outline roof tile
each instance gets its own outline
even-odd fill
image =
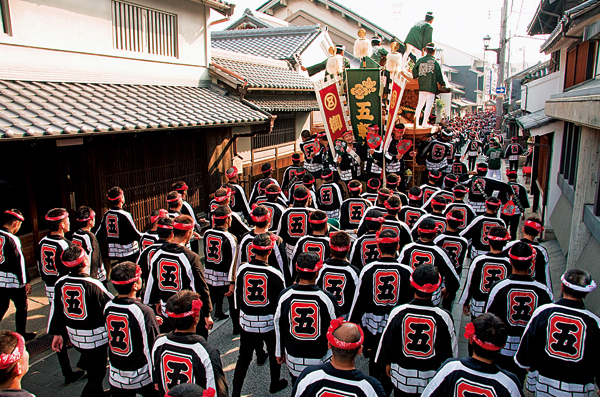
[[[193,125],[224,125],[242,122],[265,122],[269,120],[268,116],[234,99],[220,95],[208,88],[196,87],[128,85],[79,83],[62,83],[15,81],[0,80],[0,137],[5,138],[99,132],[153,128],[164,128]]]

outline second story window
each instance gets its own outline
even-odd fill
[[[567,53],[564,88],[566,89],[570,87],[581,83],[594,77],[594,71],[596,47],[596,43],[591,41],[585,41],[570,49]]]
[[[140,52],[157,55],[174,57],[178,57],[178,27],[176,15],[129,3],[120,1],[112,1],[113,13],[113,44],[114,48],[121,50]]]
[[[0,0],[0,34],[11,34],[11,28],[10,21],[8,4],[8,0]]]

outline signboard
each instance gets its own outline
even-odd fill
[[[380,94],[381,84],[380,69],[346,69],[347,82],[348,104],[350,112],[350,119],[356,142],[362,145],[366,141],[368,133],[368,127],[377,125],[382,132],[381,117],[381,99]]]
[[[505,94],[506,92],[506,87],[497,87],[496,90],[496,94]]]
[[[323,81],[318,81],[314,83],[316,92],[316,95],[324,126],[332,152],[334,152],[332,145],[337,139],[342,137],[342,134],[348,130],[348,126],[344,112],[341,99],[339,93],[339,74],[334,77]]]

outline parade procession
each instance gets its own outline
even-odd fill
[[[600,250],[600,126],[596,115],[598,50],[600,0],[522,0],[521,9],[505,0],[455,2],[470,19],[500,23],[500,48],[490,49],[490,35],[484,38],[483,58],[457,49],[471,40],[443,6],[376,0],[372,6],[356,1],[308,0],[239,1],[255,8],[242,11],[222,0],[139,1],[97,0],[76,6],[57,1],[0,0],[0,83],[0,201],[0,397],[64,396],[169,397],[289,396],[294,397],[417,397],[600,396],[600,297],[596,291]],[[521,67],[512,68],[510,42],[544,40],[537,63],[527,65],[524,45]],[[521,15],[534,15],[523,37]],[[358,13],[383,16],[375,24]],[[497,52],[497,63],[486,58],[485,51]],[[28,37],[22,29],[40,23]],[[518,34],[507,37],[509,23]]]

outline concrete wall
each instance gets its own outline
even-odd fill
[[[471,69],[471,66],[464,66],[448,64],[451,68],[458,70],[459,73],[452,74],[452,81],[465,87],[463,90],[465,91],[464,98],[472,102],[477,103],[478,99],[478,94],[474,91],[483,89],[483,78],[479,78],[479,75]]]
[[[584,243],[584,249],[575,267],[584,269],[590,273],[592,277],[596,282],[600,281],[600,268],[598,265],[598,258],[600,258],[600,243],[593,237],[589,237]],[[588,296],[585,300],[586,307],[598,316],[600,313],[600,293],[596,291],[588,295]]]
[[[553,227],[554,232],[562,250],[563,254],[567,255],[569,251],[569,247],[571,236],[571,221],[573,217],[573,207],[565,195],[561,194],[556,205],[549,218]]]
[[[111,0],[82,1],[78,0],[11,0],[9,5],[12,30],[12,35],[0,34],[0,78],[10,79],[121,83],[188,85],[197,85],[200,79],[208,78],[207,61],[210,57],[210,38],[207,32],[207,21],[211,11],[208,7],[188,0],[172,0],[167,2],[156,0],[136,0],[135,4],[178,15],[178,57],[170,57],[113,49],[113,28]]]
[[[559,169],[562,143],[564,131],[564,122],[560,121],[556,121],[547,125],[531,131],[531,133],[536,135],[553,134],[553,139],[551,164],[551,168],[549,174],[549,180],[548,199],[544,222],[547,227],[553,227],[550,217],[554,210],[562,194],[561,188],[557,185],[557,177]]]

